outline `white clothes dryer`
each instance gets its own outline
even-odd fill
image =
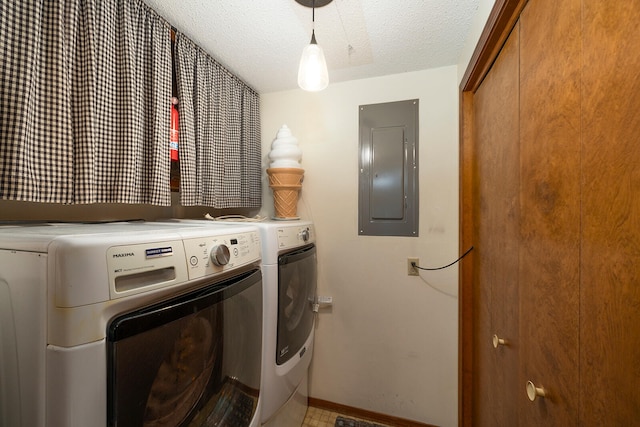
[[[234,226],[250,223],[260,229],[262,245],[262,267],[264,286],[264,299],[263,362],[261,418],[264,426],[273,427],[298,427],[302,425],[308,405],[308,373],[313,353],[315,313],[314,308],[317,301],[317,272],[316,235],[313,223],[305,220],[240,222],[223,220],[194,220],[214,225],[223,224]]]
[[[264,321],[268,328],[265,332],[266,361],[263,378],[265,394],[262,410],[262,422],[270,427],[291,426],[301,426],[308,406],[308,374],[313,352],[315,315],[314,308],[317,298],[317,273],[316,238],[313,223],[306,221],[268,221],[256,224],[261,231],[263,250],[262,270],[266,289],[274,289],[277,282],[277,292],[266,295],[267,301],[265,318],[275,319]]]
[[[255,427],[260,425],[261,354],[263,313],[260,232],[253,226],[203,227],[193,224],[140,223],[110,223],[106,224],[49,224],[0,227],[0,427],[40,427],[233,425]]]

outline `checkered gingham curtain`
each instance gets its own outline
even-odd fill
[[[177,31],[175,55],[180,114],[180,136],[181,204],[186,206],[201,205],[220,209],[237,207],[256,208],[261,207],[261,163],[259,95],[181,33]]]
[[[0,173],[0,195],[2,199],[57,203],[137,203],[171,205],[169,178],[170,163],[169,146],[171,79],[171,52],[170,25],[139,0],[9,0],[0,2]]]

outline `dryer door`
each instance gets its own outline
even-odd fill
[[[301,357],[305,350],[301,349],[311,333],[314,322],[313,304],[316,297],[317,269],[316,246],[311,244],[279,256],[278,263],[278,324],[276,362],[280,366],[296,355]]]

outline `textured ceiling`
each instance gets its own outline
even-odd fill
[[[318,44],[323,48],[328,64],[330,83],[420,70],[456,64],[478,5],[478,0],[334,0],[330,4],[315,10],[315,31]],[[312,25],[312,11],[293,0],[143,0],[151,7],[210,54],[219,62],[259,92],[264,93],[297,88],[297,69],[302,49],[309,43]]]

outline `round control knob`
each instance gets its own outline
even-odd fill
[[[224,244],[220,244],[213,247],[210,254],[210,258],[213,263],[218,266],[223,266],[229,263],[230,257],[230,252],[228,247]]]
[[[532,381],[528,381],[526,385],[526,389],[527,395],[530,401],[535,401],[537,397],[545,397],[546,395],[546,391],[541,387],[536,387],[536,386]]]
[[[307,227],[306,229],[302,230],[300,234],[304,242],[306,242],[309,240],[310,236],[310,231]]]

